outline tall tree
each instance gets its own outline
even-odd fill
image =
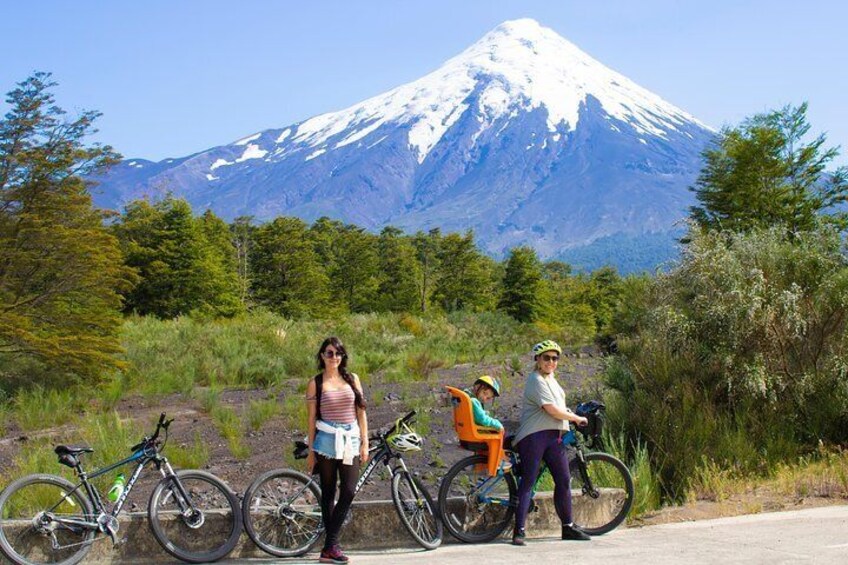
[[[206,269],[209,274],[204,290],[204,295],[215,298],[211,302],[213,313],[225,316],[232,316],[244,310],[244,303],[241,296],[239,273],[239,259],[233,235],[228,225],[211,211],[207,210],[201,217],[197,219],[206,244]]]
[[[400,229],[389,226],[382,230],[378,239],[378,246],[380,279],[378,291],[378,302],[380,309],[397,312],[411,312],[417,310],[419,306],[418,282],[421,268],[416,257],[416,250],[409,238],[403,235]]]
[[[465,235],[453,233],[444,237],[441,242],[438,257],[440,267],[438,279],[433,289],[433,300],[446,311],[462,310],[483,311],[492,307],[494,300],[492,289],[491,265],[489,260],[481,254],[474,242],[473,233],[470,229]]]
[[[340,232],[336,244],[336,262],[332,274],[332,287],[347,303],[349,309],[353,312],[368,312],[376,309],[377,290],[379,281],[378,272],[379,265],[376,246],[376,238],[362,228],[352,225],[346,225]]]
[[[104,213],[95,209],[83,178],[115,162],[119,157],[110,147],[97,144],[84,145],[84,138],[96,131],[93,125],[99,114],[86,111],[74,119],[66,120],[64,111],[56,105],[50,90],[55,84],[48,73],[36,73],[7,94],[10,110],[0,122],[0,375],[13,379],[6,369],[21,360],[39,363],[55,384],[76,379],[94,379],[121,364],[114,355],[121,350],[117,333],[120,325],[120,291],[129,288],[133,274],[123,266],[117,240],[103,227]]]
[[[439,228],[434,228],[426,234],[420,230],[413,236],[412,241],[420,267],[419,274],[417,281],[419,308],[421,312],[426,312],[429,304],[432,292],[438,277],[439,267],[439,254],[441,235]]]
[[[305,223],[297,218],[280,217],[256,229],[253,257],[253,291],[256,301],[284,315],[293,317],[329,315],[339,310],[338,301],[331,298],[329,287],[329,274],[326,268],[320,261]]]
[[[165,318],[171,318],[196,311],[225,316],[235,314],[240,308],[237,295],[236,266],[222,239],[228,237],[225,224],[215,217],[194,218],[190,205],[184,200],[169,196],[153,204],[146,201],[131,202],[114,228],[123,248],[126,263],[138,271],[141,280],[126,297],[125,310]],[[208,242],[207,234],[219,241],[217,245]]]
[[[499,304],[509,315],[522,322],[530,322],[536,320],[538,316],[540,293],[542,285],[542,271],[541,264],[534,250],[526,245],[512,249],[506,262],[505,272],[503,280],[503,292]]]
[[[838,148],[824,148],[826,138],[823,134],[805,143],[810,127],[806,117],[807,103],[797,107],[787,106],[780,110],[753,116],[735,128],[726,128],[720,133],[714,146],[704,152],[705,165],[693,189],[700,205],[691,208],[691,218],[703,229],[744,231],[781,224],[790,233],[812,229],[820,220],[837,224],[842,230],[848,226],[845,213],[835,208],[848,200],[848,168],[842,167],[828,173],[825,168],[838,154]]]
[[[252,247],[255,228],[252,223],[253,221],[253,216],[241,216],[234,219],[230,227],[232,234],[232,240],[235,248],[237,269],[239,299],[245,309],[250,303],[250,299]]]

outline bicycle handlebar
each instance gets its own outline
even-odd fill
[[[153,443],[159,437],[160,431],[164,429],[167,432],[168,429],[173,420],[166,420],[166,414],[161,412],[159,420],[157,424],[155,434],[148,440]]]
[[[407,424],[411,422],[417,414],[417,410],[413,410],[398,420],[385,432],[377,435],[374,439],[385,439],[390,435],[395,432],[400,425]]]
[[[161,413],[157,423],[155,433],[151,436],[145,436],[140,443],[131,448],[132,452],[142,448],[146,448],[156,442],[160,434],[161,430],[165,430],[167,432],[169,427],[174,420],[172,419],[166,420],[166,413]]]

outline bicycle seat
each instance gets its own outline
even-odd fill
[[[94,451],[94,449],[87,446],[63,445],[59,445],[55,447],[55,453],[60,456],[65,455],[72,455],[76,456],[82,453],[90,453]]]

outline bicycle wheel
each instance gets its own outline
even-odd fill
[[[439,511],[444,525],[453,536],[466,543],[475,543],[491,541],[500,535],[509,524],[514,514],[514,507],[511,501],[515,500],[517,489],[514,477],[510,474],[499,474],[490,478],[487,469],[487,457],[482,455],[474,455],[461,460],[452,467],[442,481],[439,492]]]
[[[209,473],[196,470],[185,470],[163,478],[158,484],[151,495],[148,508],[149,521],[153,535],[167,552],[181,560],[192,563],[216,561],[230,553],[238,541],[242,528],[242,518],[237,497],[221,480]]]
[[[391,490],[394,505],[403,525],[419,545],[429,550],[436,549],[441,544],[443,528],[436,506],[431,496],[422,483],[408,471],[399,468],[395,473],[392,479]]]
[[[575,511],[574,522],[588,534],[595,536],[604,534],[614,529],[623,522],[632,506],[634,497],[634,489],[632,477],[625,464],[610,454],[595,452],[585,454],[585,469],[581,469],[580,460],[574,459],[571,464],[572,490],[579,490],[583,494],[580,503],[574,505]]]
[[[61,522],[65,520],[92,521],[93,511],[89,500],[78,491],[74,491],[75,485],[62,477],[44,474],[24,476],[10,484],[0,494],[0,550],[12,562],[23,565],[47,564],[70,565],[81,561],[90,550],[95,534],[94,530]]]
[[[256,478],[245,493],[242,506],[244,524],[248,535],[259,548],[272,555],[279,557],[293,557],[305,554],[315,545],[323,531],[321,504],[321,492],[319,486],[305,474],[289,469],[277,469],[265,473]]]

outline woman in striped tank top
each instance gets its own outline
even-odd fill
[[[322,344],[317,355],[317,363],[321,372],[310,380],[307,388],[308,432],[310,449],[306,466],[311,472],[319,474],[322,492],[322,515],[325,528],[325,544],[320,557],[321,563],[345,563],[349,561],[339,547],[338,538],[345,516],[352,502],[360,467],[368,458],[368,432],[365,402],[361,384],[357,375],[347,370],[348,355],[341,341],[335,337],[328,337]],[[339,499],[334,500],[338,485]]]

